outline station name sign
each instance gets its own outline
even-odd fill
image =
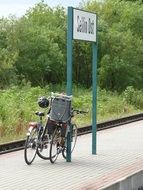
[[[80,10],[76,9],[73,9],[73,39],[75,39],[87,41],[96,42],[96,14]]]

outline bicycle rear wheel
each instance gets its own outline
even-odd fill
[[[77,125],[76,124],[72,124],[72,132],[71,136],[72,134],[71,139],[71,153],[72,153],[75,147],[77,139]],[[65,146],[62,152],[62,155],[66,160],[67,156],[67,141],[66,139]]]
[[[49,138],[47,135],[45,139],[44,137],[44,140],[41,141],[38,146],[37,151],[37,155],[41,158],[47,160],[51,157],[49,157],[49,153],[50,145]]]
[[[57,160],[58,156],[58,155],[60,152],[60,147],[61,149],[60,145],[61,131],[60,129],[56,128],[53,134],[52,139],[50,146],[50,162],[53,163]]]
[[[31,132],[30,133],[27,137],[25,144],[24,155],[25,162],[29,165],[34,161],[36,155],[37,149],[37,143],[38,133],[37,128],[32,128]]]

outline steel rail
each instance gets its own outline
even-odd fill
[[[117,119],[112,120],[99,123],[97,123],[97,131],[103,130],[115,127],[126,124],[138,121],[143,119],[143,113],[141,113],[139,114],[133,115]],[[25,138],[24,140],[19,140],[15,141],[2,144],[0,144],[0,155],[3,154],[24,149],[25,142]],[[82,135],[87,134],[92,132],[92,127],[90,124],[89,126],[81,127],[83,128],[78,128],[78,135]]]

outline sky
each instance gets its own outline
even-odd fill
[[[34,6],[35,4],[40,2],[40,0],[0,0],[0,17],[6,17],[10,15],[10,14],[15,15],[18,17],[19,17],[25,14],[26,10],[30,9],[29,8]],[[79,7],[78,6],[80,2],[81,4],[82,0],[44,0],[45,4],[46,2],[50,7],[54,7],[58,5],[60,5],[66,8],[69,6],[75,7]]]

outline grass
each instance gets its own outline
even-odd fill
[[[0,143],[7,142],[13,140],[21,139],[26,137],[26,133],[28,128],[29,121],[37,121],[37,116],[33,113],[36,111],[43,111],[47,112],[48,111],[38,107],[37,101],[38,97],[44,96],[48,97],[52,91],[57,92],[61,92],[65,91],[65,87],[63,84],[62,86],[58,85],[54,86],[50,85],[44,88],[38,87],[32,87],[29,85],[20,88],[17,86],[12,87],[8,89],[0,91]],[[114,93],[99,89],[97,91],[97,122],[105,121],[108,120],[122,117],[128,115],[141,112],[143,105],[142,99],[143,95],[142,91],[135,90],[131,87],[129,87],[121,94]],[[77,86],[73,86],[73,107],[81,110],[88,111],[88,114],[84,115],[80,115],[74,118],[75,121],[79,127],[85,126],[91,124],[92,108],[92,93],[91,89],[87,89]],[[135,97],[131,96],[134,90]],[[138,97],[138,100],[135,98]]]

